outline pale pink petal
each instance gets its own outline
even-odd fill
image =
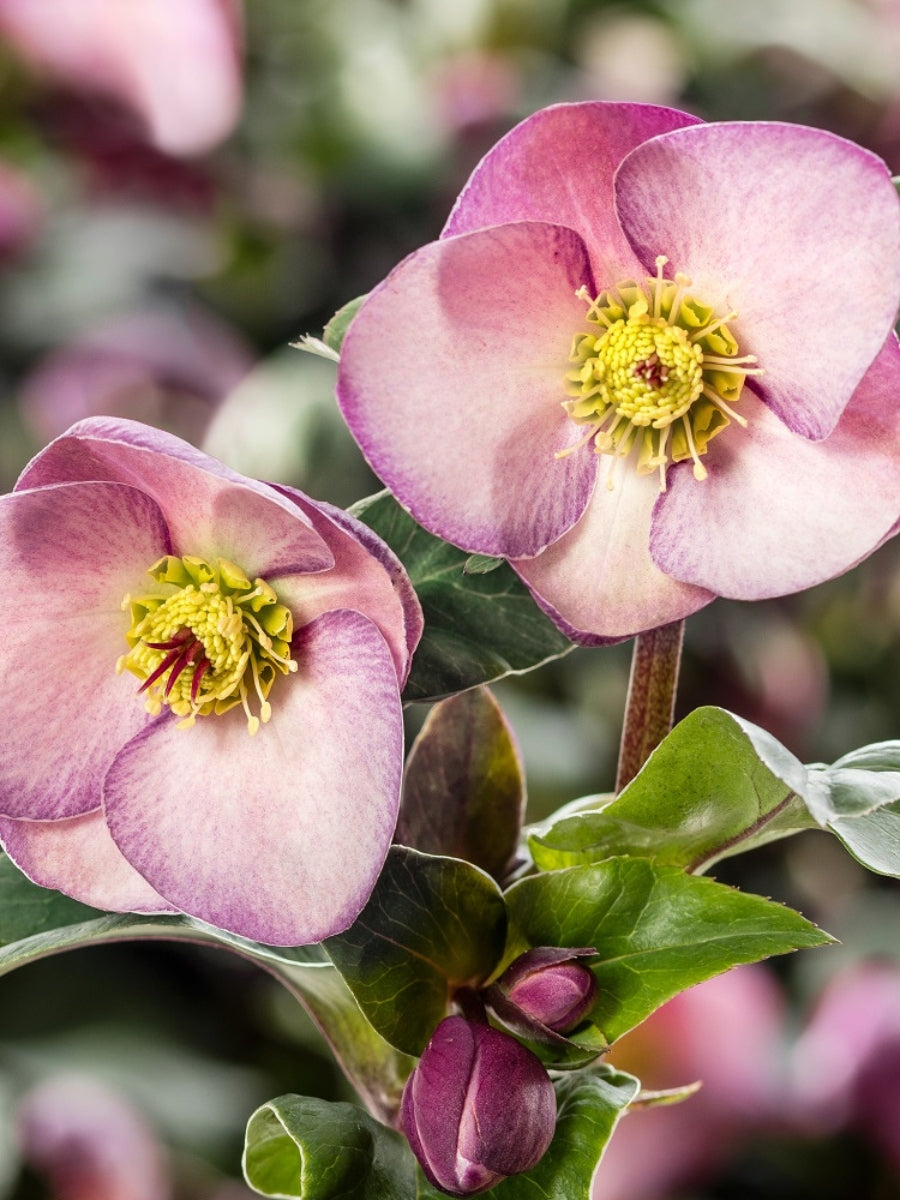
[[[146,590],[146,568],[170,550],[166,525],[154,500],[132,488],[118,484],[77,483],[0,496],[0,543],[4,548],[3,574],[7,600],[3,636],[4,685],[0,705],[0,811],[7,816],[54,819],[98,808],[103,777],[117,750],[148,721],[133,675],[116,675],[116,661],[128,648],[125,637],[129,622],[121,607],[125,594]]]
[[[622,225],[639,257],[649,269],[660,253],[669,256],[669,272],[682,271],[693,279],[692,292],[703,300],[739,314],[732,327],[744,353],[755,353],[764,372],[759,384],[762,397],[792,430],[814,440],[827,436],[892,328],[900,301],[900,206],[884,163],[872,154],[827,132],[792,125],[723,123],[679,130],[642,144],[621,165],[616,180],[616,200]]]
[[[343,344],[337,392],[347,422],[374,469],[421,525],[468,550],[510,556],[536,554],[570,527],[583,511],[594,482],[594,466],[589,457],[576,453],[557,460],[553,454],[575,444],[584,433],[561,409],[573,334],[584,327],[585,303],[574,295],[579,285],[593,286],[583,243],[576,233],[553,225],[520,223],[431,243],[402,263],[371,296],[352,323]]]
[[[102,808],[78,817],[56,821],[31,821],[0,818],[0,840],[9,856],[28,877],[41,886],[58,890],[83,903],[105,910],[118,912],[157,913],[177,911],[162,898],[124,858],[110,836]],[[72,743],[66,745],[71,754]]]
[[[639,268],[616,218],[613,194],[613,177],[621,161],[633,149],[649,138],[697,122],[697,118],[672,109],[647,105],[596,102],[555,105],[537,112],[514,128],[487,153],[458,198],[444,230],[444,236],[520,220],[553,222],[578,231],[587,246],[599,289],[633,275]]]
[[[251,739],[240,707],[221,717],[199,718],[192,729],[178,729],[174,720],[155,722],[122,751],[106,778],[105,801],[110,831],[127,859],[173,904],[189,914],[236,933],[276,945],[313,942],[346,927],[360,911],[377,877],[393,832],[398,807],[403,734],[395,671],[386,642],[373,624],[355,612],[336,612],[320,617],[294,637],[294,652],[300,668],[297,674],[277,680],[271,694],[273,718]]]
[[[300,509],[270,486],[245,478],[175,436],[125,420],[90,418],[75,425],[32,460],[17,483],[17,489],[66,480],[110,480],[134,485],[156,500],[165,515],[175,554],[230,559],[249,576],[267,578],[280,574],[328,569],[334,561],[330,551]]]
[[[424,623],[420,603],[403,566],[388,546],[360,521],[334,506],[314,500],[293,488],[279,485],[278,490],[290,497],[301,507],[334,555],[335,565],[329,572],[277,578],[272,582],[281,600],[291,608],[296,629],[323,613],[336,609],[351,609],[361,612],[377,625],[391,649],[401,689],[408,675],[412,654],[420,639]]]
[[[747,392],[740,406],[749,423],[747,430],[731,427],[712,442],[704,461],[710,476],[698,483],[686,465],[669,471],[669,491],[660,498],[653,516],[650,544],[653,558],[663,571],[729,598],[756,599],[787,594],[812,586],[843,572],[871,553],[894,527],[900,503],[900,351],[893,333],[854,395],[834,433],[823,442],[812,443],[791,433],[765,406]]]
[[[651,560],[647,547],[651,512],[658,493],[658,476],[639,477],[628,464],[618,463],[612,490],[605,486],[612,458],[601,456],[597,485],[590,503],[579,524],[537,558],[515,560],[512,565],[534,593],[537,600],[573,639],[584,644],[600,644],[621,640],[642,631],[679,619],[701,608],[714,598],[710,593],[666,575]]]

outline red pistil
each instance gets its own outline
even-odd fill
[[[159,643],[145,643],[149,649],[168,650],[169,652],[138,690],[138,694],[145,691],[168,671],[172,671],[165,685],[165,696],[168,697],[178,678],[187,667],[194,666],[194,673],[191,689],[191,702],[195,704],[203,676],[210,668],[209,660],[205,656],[203,643],[197,638],[191,629],[185,627],[180,630],[168,641]]]
[[[660,360],[658,354],[654,353],[648,358],[640,363],[636,364],[633,370],[634,375],[643,379],[654,388],[658,388],[668,380],[668,369]]]

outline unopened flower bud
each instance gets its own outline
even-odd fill
[[[557,1033],[563,1034],[574,1028],[591,1009],[596,999],[597,983],[592,971],[577,959],[595,954],[592,948],[566,948],[540,947],[525,952],[511,964],[490,991],[489,1000],[501,1018],[515,1015],[521,1021],[536,1024]]]
[[[452,1015],[439,1024],[405,1087],[401,1110],[402,1127],[429,1182],[452,1196],[467,1196],[482,1192],[508,1176],[528,1170],[539,1162],[553,1138],[556,1116],[555,1092],[546,1071],[534,1054],[510,1036],[483,1023]]]

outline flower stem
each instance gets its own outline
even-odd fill
[[[637,635],[634,646],[624,724],[621,738],[616,787],[617,794],[633,779],[650,755],[672,728],[684,628],[684,621],[680,620]]]

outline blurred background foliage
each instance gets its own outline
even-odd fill
[[[82,415],[122,414],[175,430],[246,473],[295,484],[344,506],[379,487],[342,427],[333,400],[334,365],[288,346],[380,280],[401,257],[438,235],[454,197],[482,153],[518,120],[549,102],[609,98],[672,104],[709,119],[772,119],[819,125],[873,148],[900,174],[900,2],[892,0],[251,0],[0,0],[0,486],[7,490],[30,455]],[[900,1195],[900,931],[896,882],[867,876],[829,839],[813,834],[722,864],[717,877],[792,903],[844,940],[842,948],[742,971],[689,992],[631,1037],[613,1058],[660,1087],[706,1077],[706,1091],[681,1108],[629,1115],[594,1185],[598,1200],[883,1199]],[[0,1197],[12,1200],[238,1200],[251,1194],[237,1180],[243,1124],[256,1104],[287,1090],[345,1099],[347,1090],[306,1018],[265,976],[221,954],[143,944],[90,950],[37,964],[4,979],[0,991]],[[754,607],[719,601],[689,621],[679,710],[718,703],[768,728],[804,760],[831,760],[859,744],[900,736],[900,549],[889,543],[858,570],[808,594]],[[628,647],[573,654],[495,689],[521,741],[534,817],[612,783],[628,669]]]

